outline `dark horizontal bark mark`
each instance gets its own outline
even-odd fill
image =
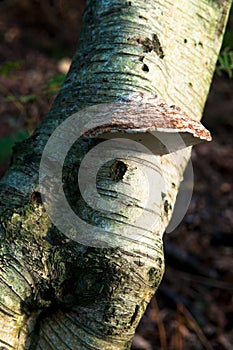
[[[132,326],[137,317],[139,309],[139,307],[140,306],[136,305],[134,313],[131,318],[130,322],[130,326]]]
[[[1,339],[0,338],[1,343],[7,346],[8,346],[8,348],[3,346],[0,347],[0,350],[8,350],[13,349],[12,345],[8,343]]]

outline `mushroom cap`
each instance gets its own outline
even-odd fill
[[[178,107],[174,106],[168,106],[165,101],[161,99],[158,95],[145,95],[141,93],[134,93],[134,94],[109,105],[109,108],[105,108],[96,115],[88,124],[88,128],[84,132],[85,135],[95,138],[107,139],[124,138],[140,142],[150,149],[153,153],[161,155],[173,152],[186,147],[194,145],[202,141],[211,141],[211,134],[198,120],[190,116]]]

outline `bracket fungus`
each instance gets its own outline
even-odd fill
[[[161,155],[173,152],[186,147],[194,145],[204,140],[209,141],[212,139],[209,131],[196,119],[191,117],[180,108],[175,106],[169,106],[162,98],[157,95],[145,94],[138,92],[127,96],[118,100],[117,102],[110,104],[99,113],[88,123],[87,128],[83,133],[87,136],[103,139],[124,138],[139,142],[150,149],[155,155]]]

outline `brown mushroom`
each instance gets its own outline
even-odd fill
[[[125,138],[140,142],[150,149],[153,153],[161,155],[173,152],[178,150],[198,143],[205,140],[210,142],[211,138],[210,132],[196,119],[190,116],[178,107],[174,106],[168,106],[165,101],[161,99],[158,95],[153,96],[140,93],[134,93],[119,101],[105,106],[85,127],[84,134],[96,138],[106,139],[121,138]]]

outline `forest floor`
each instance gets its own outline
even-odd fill
[[[213,142],[196,145],[192,153],[192,164],[194,172],[194,188],[191,202],[186,215],[179,227],[164,237],[166,269],[163,281],[139,325],[132,346],[132,350],[233,350],[233,304],[232,300],[233,282],[233,136],[233,79],[215,75],[204,113],[203,124],[212,132]],[[47,113],[54,99],[62,74],[66,72],[77,40],[69,34],[79,32],[81,14],[84,4],[80,1],[78,7],[71,1],[63,11],[51,1],[31,2],[27,0],[15,1],[10,7],[3,1],[0,7],[0,134],[0,177],[4,174],[9,165],[12,142],[19,140],[32,132],[38,123]]]

